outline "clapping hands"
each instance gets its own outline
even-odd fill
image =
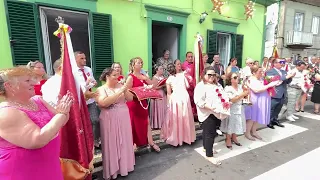
[[[69,119],[69,115],[70,109],[74,101],[74,99],[71,93],[68,90],[67,94],[66,94],[61,98],[59,100],[56,107],[56,110],[58,114],[62,114],[66,115],[67,119],[66,117],[67,121]]]

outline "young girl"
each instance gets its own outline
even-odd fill
[[[163,97],[162,99],[155,99],[150,101],[150,110],[151,108],[150,115],[150,125],[152,129],[157,129],[161,128],[162,124],[166,117],[167,101],[166,95],[163,88],[165,87],[165,83],[164,85],[157,87],[156,88]],[[156,84],[165,79],[163,75],[164,71],[162,66],[156,66],[155,69],[156,73],[153,77],[152,82],[153,80],[153,84]]]
[[[184,72],[182,72],[180,60],[175,60],[173,64],[168,64],[168,70],[171,75],[169,77],[166,82],[168,103],[168,112],[167,116],[166,121],[163,125],[161,133],[161,137],[167,141],[165,142],[171,145],[174,146],[182,145],[184,141],[185,143],[190,144],[195,141],[196,137],[195,136],[195,128],[193,115],[191,107],[191,103],[187,89],[189,85]]]

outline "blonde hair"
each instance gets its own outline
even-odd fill
[[[0,70],[0,96],[5,96],[6,92],[5,91],[5,85],[4,87],[5,82],[9,81],[10,80],[14,80],[19,77],[24,76],[28,76],[33,77],[35,76],[34,72],[30,69],[24,66],[19,66],[17,67],[16,67]]]
[[[115,65],[119,65],[121,69],[120,74],[121,75],[123,75],[122,67],[120,63],[121,62],[114,62],[111,66],[111,67],[113,70]]]
[[[143,62],[142,58],[140,57],[134,57],[136,58],[132,58],[130,61],[129,66],[129,72],[132,73],[133,73],[133,67],[138,60],[141,60]]]
[[[44,64],[38,60],[35,61],[30,61],[26,66],[28,69],[33,70],[34,70],[35,66],[37,66],[35,65],[39,63]],[[47,74],[46,75],[46,71],[45,74],[41,77],[46,80],[49,78]]]

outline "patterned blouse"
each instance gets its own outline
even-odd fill
[[[166,60],[162,57],[158,58],[157,60],[154,68],[161,66],[163,67],[164,72],[163,76],[166,78],[167,78],[171,75],[170,74],[168,71],[167,66],[171,63],[173,63],[173,60],[169,58],[170,59]]]

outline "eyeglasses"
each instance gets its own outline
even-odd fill
[[[238,79],[238,76],[235,76],[231,78],[235,79],[234,80]]]
[[[210,77],[211,77],[215,76],[215,74],[206,74]]]
[[[279,61],[280,64],[285,64],[287,62],[285,61]]]

